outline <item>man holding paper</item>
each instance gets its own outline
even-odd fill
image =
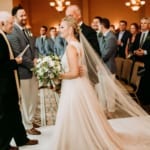
[[[12,146],[9,145],[12,138],[14,138],[17,145],[17,146],[28,145],[33,145],[38,143],[38,141],[36,140],[31,140],[27,137],[25,129],[23,125],[22,120],[19,104],[20,94],[20,87],[18,75],[18,67],[22,62],[22,57],[14,57],[12,49],[6,35],[11,32],[12,32],[13,26],[13,17],[8,12],[4,11],[0,11],[0,150],[17,150],[20,148]]]
[[[10,34],[9,33],[8,38],[14,51],[15,56],[22,56],[23,60],[22,64],[19,65],[19,75],[21,80],[22,98],[21,104],[22,108],[21,107],[23,122],[28,133],[30,134],[37,135],[42,134],[38,130],[34,128],[32,122],[32,118],[34,117],[35,111],[37,104],[38,98],[38,86],[36,81],[32,73],[31,68],[33,68],[35,63],[36,63],[37,57],[38,57],[36,48],[34,46],[34,41],[33,37],[29,36],[29,35],[25,27],[27,23],[27,16],[25,11],[23,7],[19,5],[19,6],[14,7],[12,10],[12,14],[14,17],[15,21],[14,28],[12,34]]]

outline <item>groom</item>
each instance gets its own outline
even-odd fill
[[[33,117],[34,117],[38,99],[39,98],[37,92],[38,94],[38,86],[36,81],[35,78],[32,73],[31,68],[33,68],[36,63],[38,57],[37,50],[34,45],[34,41],[33,37],[29,36],[29,35],[26,28],[27,22],[27,15],[25,9],[21,6],[20,5],[15,7],[12,10],[12,14],[14,18],[15,24],[14,22],[14,27],[12,33],[8,35],[7,36],[11,45],[13,49],[14,55],[17,56],[20,54],[27,45],[30,45],[27,51],[24,53],[23,58],[22,64],[18,66],[19,75],[21,83],[22,96],[21,105],[21,109],[23,121],[25,127],[28,133],[34,135],[39,135],[42,133],[36,129],[35,128],[32,123],[32,121]]]

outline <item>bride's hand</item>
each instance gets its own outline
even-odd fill
[[[63,78],[63,74],[59,74],[59,78],[58,79],[62,80]]]
[[[85,75],[86,71],[86,70],[85,66],[81,65],[80,67],[79,65],[79,74],[81,77]]]

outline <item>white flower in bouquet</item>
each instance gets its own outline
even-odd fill
[[[44,86],[52,88],[55,90],[60,90],[61,80],[59,79],[59,75],[62,71],[62,67],[61,65],[60,58],[56,55],[49,55],[51,56],[46,56],[40,57],[37,61],[37,63],[35,67],[31,69],[37,78],[39,82],[39,86],[42,87],[46,87]]]

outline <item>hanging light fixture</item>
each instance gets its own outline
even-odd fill
[[[58,12],[62,12],[65,8],[65,7],[70,5],[72,3],[70,1],[60,0],[56,0],[52,2],[49,2],[49,4],[51,7],[55,7],[55,8]]]
[[[145,5],[146,1],[145,3],[145,0],[129,0],[131,1],[125,2],[125,4],[128,8],[129,7],[134,11],[138,11],[139,10],[141,6]]]

